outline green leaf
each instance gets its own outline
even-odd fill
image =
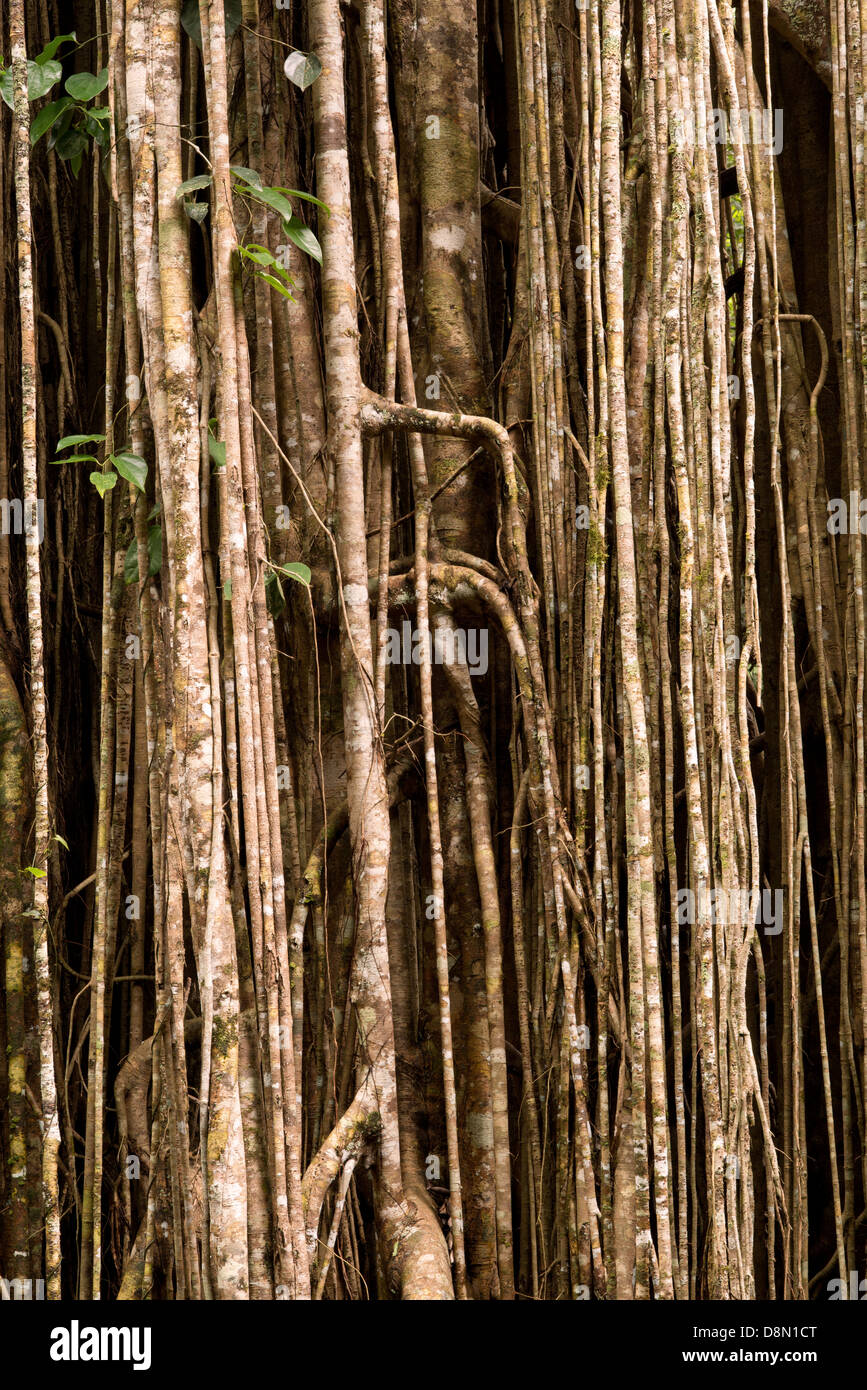
[[[45,47],[39,55],[37,55],[34,61],[38,64],[42,64],[54,58],[58,48],[65,42],[77,42],[77,37],[75,31],[71,33],[55,37]]]
[[[289,80],[303,91],[307,89],[318,77],[322,70],[321,62],[315,54],[306,54],[300,51],[295,51],[288,56],[284,64],[284,73]]]
[[[34,866],[27,866],[21,871],[28,874],[29,874],[36,879],[41,879],[46,877],[46,871]]]
[[[66,80],[65,88],[69,95],[78,101],[89,101],[108,86],[108,68],[103,68],[98,74],[84,73],[73,74]]]
[[[286,285],[273,276],[260,271],[256,273],[260,276],[259,277],[270,285],[283,296],[291,301],[293,297]]]
[[[67,841],[63,837],[56,833],[53,837],[54,840],[59,842],[68,852],[70,847]]]
[[[232,37],[240,25],[242,20],[242,0],[224,0],[224,9],[226,28],[226,36],[227,40]]]
[[[67,131],[56,140],[55,148],[59,157],[72,163],[74,172],[78,172],[73,163],[80,158],[88,143],[86,134],[80,129],[74,128]]]
[[[70,99],[69,104],[65,110],[61,113],[59,118],[51,128],[48,135],[47,146],[49,150],[55,147],[69,129],[80,108]]]
[[[30,101],[34,101],[45,95],[56,83],[62,77],[62,65],[54,59],[49,59],[43,62],[28,62],[28,97]]]
[[[209,203],[202,201],[184,200],[184,207],[185,213],[194,221],[198,224],[202,223],[208,215],[209,211]]]
[[[283,193],[289,197],[295,197],[313,204],[323,210],[326,214],[330,214],[330,207],[313,195],[296,189],[291,189],[279,186],[275,186],[278,192]]]
[[[45,132],[51,128],[63,111],[72,105],[72,99],[68,96],[49,103],[38,112],[31,124],[30,133],[31,146],[35,144]]]
[[[271,572],[265,575],[265,590],[267,610],[272,617],[277,618],[286,608],[285,599],[279,578],[275,573]]]
[[[244,182],[253,187],[259,189],[262,187],[262,183],[261,176],[254,170],[241,166],[230,166],[231,173]]]
[[[119,474],[139,490],[144,492],[147,473],[147,464],[140,456],[130,453],[122,452],[110,455],[110,459]]]
[[[162,531],[160,526],[152,526],[148,532],[148,541],[149,573],[151,577],[160,572],[162,561]]]
[[[292,578],[301,583],[309,587],[312,577],[310,568],[306,565],[300,562],[293,562],[277,567],[278,572]]]
[[[134,537],[126,553],[124,565],[124,578],[127,585],[138,582],[139,575],[137,541]]]
[[[90,454],[73,454],[65,457],[51,460],[49,462],[56,465],[67,463],[90,462],[99,463],[99,459],[95,456]]]
[[[251,243],[245,246],[239,246],[239,251],[244,258],[251,261],[260,266],[277,264],[273,255],[267,248],[254,243]]]
[[[230,576],[224,581],[223,588],[223,595],[225,599],[231,600],[232,594],[232,581]]]
[[[185,181],[177,188],[175,197],[179,198],[183,198],[189,193],[209,186],[212,181],[212,174],[197,175]]]
[[[62,65],[54,60],[39,61],[27,60],[27,85],[29,101],[34,101],[45,95],[56,83],[62,75]],[[0,73],[0,96],[10,108],[14,110],[13,77],[12,67],[9,67]]]
[[[106,492],[115,486],[117,479],[117,474],[113,472],[98,472],[94,471],[89,475],[89,479],[96,488],[100,496],[104,497]]]
[[[285,225],[286,234],[297,246],[321,264],[322,260],[322,252],[320,244],[313,231],[297,218],[293,216]]]
[[[208,442],[209,455],[216,468],[221,468],[226,466],[226,447],[225,442],[217,440],[209,431]]]
[[[276,211],[285,222],[289,222],[294,215],[291,206],[286,198],[274,189],[265,187],[258,189],[250,187],[246,191],[254,198]]]
[[[109,135],[109,130],[98,121],[93,119],[89,112],[85,114],[84,129],[87,135],[103,148],[107,146]]]
[[[93,434],[89,435],[77,434],[62,437],[55,446],[58,451],[70,447],[93,442],[103,442],[106,437],[102,434]]]
[[[202,41],[199,12],[198,0],[185,0],[181,15],[181,24],[189,36],[198,47],[202,49]],[[227,41],[233,35],[241,23],[242,13],[242,5],[241,0],[224,0],[225,28]]]
[[[160,571],[162,560],[162,532],[159,526],[149,527],[147,540],[148,558],[148,574],[152,577]],[[126,554],[124,567],[125,583],[130,584],[139,582],[139,574],[137,540],[133,539]]]

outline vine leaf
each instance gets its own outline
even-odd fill
[[[303,91],[307,89],[318,77],[322,70],[321,62],[315,54],[296,51],[288,56],[284,64],[284,73],[289,80]]]
[[[212,174],[204,174],[192,177],[181,183],[176,191],[176,198],[184,198],[186,194],[209,186],[212,181]]]
[[[286,233],[289,237],[300,249],[308,254],[320,264],[322,263],[322,251],[319,241],[311,229],[298,218],[293,215],[289,221],[284,224]]]
[[[199,224],[203,223],[209,212],[209,207],[208,202],[188,200],[184,200],[184,209],[187,215],[194,221]]]
[[[226,464],[226,445],[224,441],[219,441],[209,430],[208,441],[208,446],[210,459],[214,464],[215,468],[223,468]]]
[[[259,266],[272,265],[276,263],[273,254],[264,247],[255,243],[251,243],[247,245],[239,248],[245,258],[250,260]]]
[[[291,206],[286,198],[275,189],[269,187],[255,188],[249,185],[247,190],[251,196],[279,213],[285,224],[289,222],[294,216]]]
[[[35,60],[36,63],[41,64],[53,59],[59,47],[64,43],[77,41],[77,36],[74,31],[67,34],[58,36],[51,40],[49,42]]]
[[[185,31],[198,47],[202,48],[202,39],[198,0],[185,0],[181,15],[181,23]],[[242,0],[224,0],[225,32],[227,41],[232,37],[241,23],[242,13]]]
[[[160,571],[162,562],[162,530],[160,526],[151,526],[148,532],[148,540],[149,576],[154,576]]]
[[[278,572],[291,578],[309,587],[312,577],[311,570],[307,565],[300,562],[291,562],[286,564],[276,567]]]
[[[30,132],[31,145],[34,145],[54,124],[63,111],[72,106],[72,97],[66,96],[49,103],[37,113],[31,125]]]
[[[292,302],[293,297],[286,286],[274,276],[263,272],[259,272],[259,277],[275,289],[283,296]]]
[[[119,474],[139,490],[144,492],[147,473],[147,464],[140,456],[130,453],[122,452],[110,455],[110,459]]]
[[[77,176],[81,166],[83,152],[87,148],[88,138],[84,131],[76,128],[67,131],[58,138],[54,147],[61,159],[68,160],[73,172]]]
[[[280,186],[275,186],[277,191],[285,194],[291,197],[296,197],[313,204],[322,210],[328,215],[330,215],[330,209],[327,204],[312,194],[296,189],[291,189]]]
[[[58,451],[83,444],[104,442],[105,436],[102,434],[93,434],[89,435],[79,434],[62,437],[57,443],[56,448]]]
[[[253,188],[260,189],[263,187],[261,177],[257,172],[244,166],[230,166],[230,170],[233,175]]]
[[[162,561],[162,532],[160,526],[151,526],[148,531],[147,543],[148,557],[148,574],[150,578],[160,572]],[[124,575],[126,584],[138,583],[140,578],[138,559],[137,541],[134,537],[126,553],[124,567]]]
[[[27,88],[29,101],[34,101],[45,95],[56,83],[62,75],[62,65],[54,59],[43,62],[27,60]],[[13,76],[11,66],[0,73],[0,95],[10,109],[14,109],[13,86]]]
[[[66,80],[65,87],[68,94],[77,101],[89,101],[108,86],[108,68],[103,68],[98,74],[84,73],[73,74]]]
[[[107,491],[114,487],[117,481],[117,475],[114,471],[106,472],[98,472],[94,471],[89,475],[89,479],[96,488],[99,493],[100,497],[104,497]]]

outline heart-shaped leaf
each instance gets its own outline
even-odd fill
[[[190,218],[198,224],[202,223],[208,215],[209,211],[209,203],[202,201],[184,200],[184,211]]]
[[[51,128],[62,112],[72,105],[72,99],[68,96],[49,103],[38,112],[31,124],[30,133],[31,145],[35,144],[47,130]]]
[[[300,51],[295,51],[288,56],[284,64],[284,73],[289,80],[303,91],[307,89],[318,77],[322,70],[321,62],[315,54],[306,54]]]
[[[300,562],[291,562],[278,567],[278,572],[292,578],[301,583],[309,587],[312,577],[310,568],[306,565]]]
[[[56,83],[62,75],[62,65],[55,60],[37,61],[27,60],[27,76],[28,100],[34,101],[45,95]],[[0,96],[10,109],[14,109],[13,82],[13,72],[11,66],[0,73]]]
[[[89,475],[89,479],[96,488],[99,493],[100,497],[104,497],[107,491],[114,487],[117,481],[117,474],[113,472],[98,472],[94,471]]]
[[[45,95],[56,83],[62,77],[62,65],[56,60],[50,59],[43,62],[28,62],[28,97],[31,102]]]
[[[147,474],[147,465],[144,459],[137,455],[125,452],[110,455],[111,461],[119,474],[139,490],[144,492]]]
[[[74,163],[87,147],[88,142],[86,134],[81,130],[73,128],[69,130],[56,140],[55,148],[59,157]]]
[[[69,95],[78,101],[89,101],[108,86],[108,71],[105,67],[98,74],[84,73],[74,74],[68,78],[65,84],[65,88]]]

